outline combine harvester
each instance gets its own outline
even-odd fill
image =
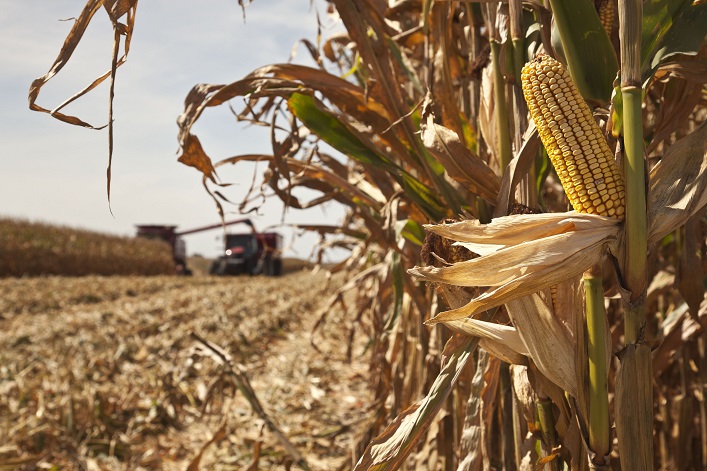
[[[236,275],[245,274],[252,275],[263,274],[267,276],[278,276],[282,274],[282,261],[281,256],[282,236],[275,232],[258,233],[251,220],[246,218],[197,228],[178,232],[176,230],[177,226],[158,225],[137,225],[137,236],[154,239],[160,239],[166,242],[171,246],[176,268],[178,274],[191,275],[191,270],[187,267],[186,258],[186,244],[181,237],[187,235],[237,224],[245,224],[251,227],[251,232],[229,234],[225,235],[224,253],[213,262],[210,269],[210,274],[217,275]]]

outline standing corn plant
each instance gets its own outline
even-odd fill
[[[371,416],[361,429],[350,466],[356,469],[531,469],[542,464],[552,469],[694,467],[707,466],[707,431],[704,276],[704,208],[707,203],[705,4],[682,0],[614,1],[511,1],[508,5],[491,2],[336,0],[331,2],[347,31],[319,44],[307,43],[318,68],[289,64],[268,65],[229,85],[197,85],[188,95],[179,121],[180,161],[201,171],[205,187],[220,205],[227,202],[221,177],[241,161],[266,162],[267,170],[239,207],[244,210],[273,195],[292,208],[306,208],[334,200],[349,209],[341,225],[311,225],[325,242],[351,248],[351,257],[334,270],[346,269],[348,280],[332,300],[352,312],[349,340],[360,330],[370,336]],[[205,111],[237,98],[244,100],[237,119],[272,128],[272,154],[240,155],[213,162],[191,129]],[[89,2],[50,73],[34,83],[29,97],[34,110],[41,86],[69,59],[73,46],[101,3],[111,12],[117,42],[124,33],[128,46],[137,3]],[[699,434],[689,420],[692,407],[700,408]],[[306,202],[298,194],[303,187],[319,194]],[[54,113],[74,125],[83,121]],[[610,12],[618,7],[618,27]],[[684,448],[698,439],[702,447]],[[116,45],[112,78],[118,65]],[[129,28],[118,21],[127,14]]]

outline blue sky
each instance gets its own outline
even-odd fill
[[[3,65],[0,75],[0,145],[0,216],[16,217],[123,235],[133,235],[135,224],[173,224],[185,229],[219,222],[214,203],[203,189],[198,172],[177,162],[177,119],[188,91],[197,83],[230,83],[262,65],[288,61],[292,48],[301,38],[315,39],[317,30],[316,7],[326,26],[328,20],[321,1],[311,8],[309,0],[257,0],[247,7],[245,25],[237,2],[232,0],[151,0],[138,3],[135,31],[128,60],[118,71],[115,104],[115,142],[110,213],[106,197],[107,133],[72,126],[28,109],[27,94],[31,81],[47,73],[73,23],[59,20],[78,16],[85,2],[77,0],[0,0],[0,61]],[[52,109],[109,68],[113,34],[106,14],[100,10],[68,65],[43,88],[37,104]],[[195,129],[207,152],[216,160],[241,153],[270,152],[268,131],[237,125],[227,108],[209,110]],[[65,110],[94,125],[103,125],[107,120],[107,82]],[[284,221],[294,223],[338,222],[343,210],[330,205],[325,210],[289,211]],[[214,256],[220,251],[219,230],[186,237],[188,252]],[[281,221],[282,207],[275,200],[266,206],[262,216],[251,216],[259,230]],[[229,195],[238,200],[239,188],[247,189],[252,177],[250,170],[237,168],[221,175],[224,181],[239,183]],[[287,255],[308,257],[314,236],[297,239]],[[294,62],[310,63],[305,47],[300,46]],[[290,241],[291,230],[279,229]]]

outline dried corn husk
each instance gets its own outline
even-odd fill
[[[490,287],[464,306],[442,313],[428,322],[432,324],[465,318],[479,312],[537,292],[578,276],[594,264],[600,261],[606,247],[614,254],[618,250],[619,222],[611,218],[573,212],[552,214],[509,216],[495,219],[486,225],[470,222],[430,226],[426,229],[453,240],[462,240],[461,245],[483,256],[444,267],[415,267],[410,273],[430,281],[461,286]]]

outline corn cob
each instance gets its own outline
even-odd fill
[[[612,31],[616,8],[615,0],[595,0],[595,7],[598,13],[601,22],[606,32],[610,36]]]
[[[533,120],[569,200],[576,211],[613,217],[623,220],[625,211],[623,179],[606,141],[589,108],[563,65],[549,56],[541,55],[523,67],[521,78],[523,92]]]

